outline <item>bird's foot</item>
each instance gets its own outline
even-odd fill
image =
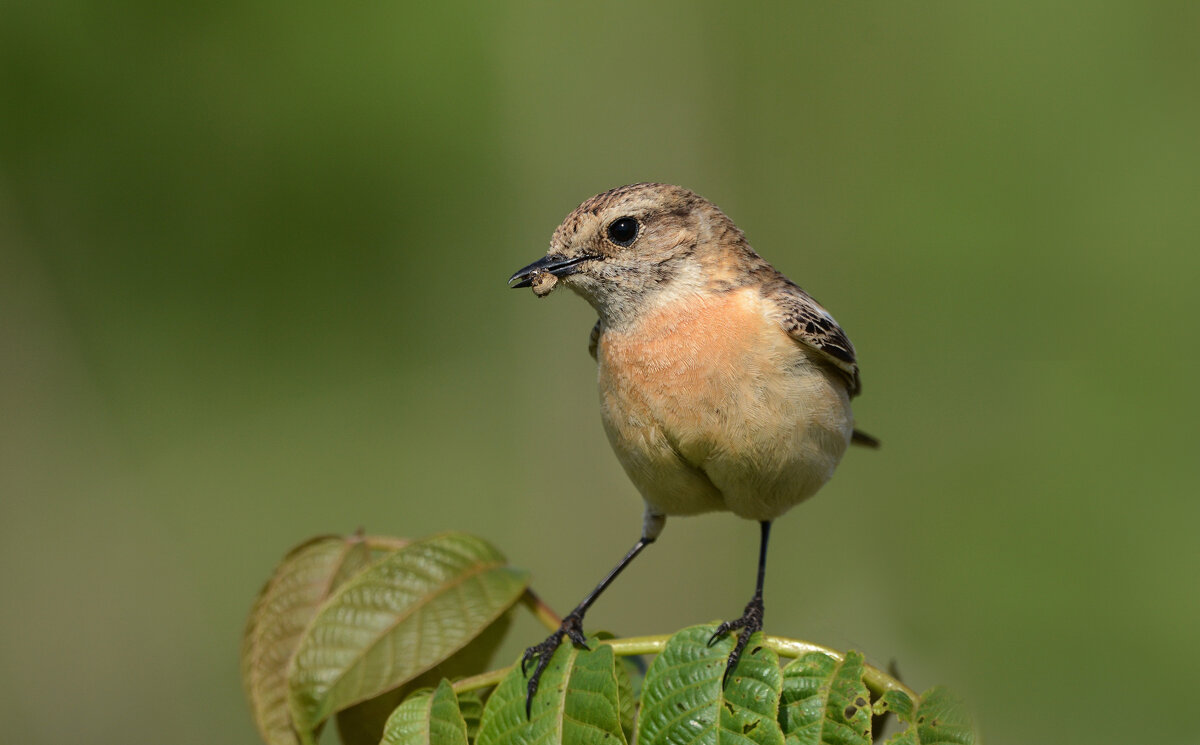
[[[736,668],[743,652],[752,634],[763,629],[763,597],[757,593],[746,606],[743,614],[740,618],[720,624],[714,632],[708,643],[710,647],[719,639],[734,630],[740,630],[735,646],[728,658],[726,667],[721,686],[726,686],[731,675]]]
[[[532,675],[527,682],[526,710],[527,720],[531,715],[531,705],[539,686],[541,677],[554,653],[561,644],[564,637],[568,638],[575,644],[584,649],[588,649],[582,627],[582,613],[573,611],[562,619],[560,627],[542,642],[527,649],[522,657],[521,664],[522,675],[526,674],[529,664],[536,658],[537,662]]]

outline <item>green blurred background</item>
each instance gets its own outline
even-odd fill
[[[186,3],[9,0],[0,9],[0,718],[11,743],[256,742],[236,673],[241,624],[258,587],[288,547],[316,533],[367,530],[413,537],[455,528],[483,534],[535,574],[536,587],[560,612],[570,608],[638,535],[641,505],[602,435],[586,338],[595,314],[567,292],[542,301],[504,287],[509,273],[543,253],[554,226],[584,197],[622,183],[651,179],[686,184],[725,208],[760,252],[829,306],[857,345],[866,384],[855,413],[885,448],[851,452],[827,489],[777,524],[768,581],[768,630],[896,661],[915,688],[946,682],[971,701],[992,743],[1179,742],[1197,737],[1190,691],[1200,662],[1200,461],[1195,454],[1200,203],[1200,4],[1190,2],[682,3]],[[643,635],[737,614],[751,591],[758,528],[718,514],[676,521],[594,610],[589,627]],[[502,653],[508,657],[543,634],[522,620]]]

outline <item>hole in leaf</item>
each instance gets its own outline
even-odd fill
[[[843,716],[845,720],[851,720],[858,711],[858,706],[850,705],[845,708],[843,712]]]

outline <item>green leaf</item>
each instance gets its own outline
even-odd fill
[[[528,573],[507,567],[504,557],[484,540],[462,533],[448,533],[409,544],[386,556],[340,587],[319,610],[303,637],[289,670],[290,707],[296,727],[311,732],[334,712],[399,686],[458,651],[518,600],[528,581]]]
[[[727,635],[708,645],[715,626],[706,625],[687,628],[675,634],[651,665],[644,682],[636,742],[640,745],[711,745],[731,743],[757,743],[761,745],[782,745],[784,738],[778,723],[778,705],[781,693],[781,674],[777,655],[761,644],[761,633],[752,637],[727,687],[721,687],[727,659],[734,644],[733,636]]]
[[[893,713],[902,721],[910,721],[914,705],[912,699],[902,691],[893,689],[884,692],[881,696],[873,705],[873,716],[882,716],[888,713]]]
[[[559,647],[543,674],[530,717],[526,718],[525,704],[527,680],[517,663],[492,694],[485,708],[476,745],[506,745],[510,743],[570,743],[574,745],[622,744],[626,742],[621,726],[614,656],[610,646],[599,644],[594,636],[588,640],[591,650],[576,649],[569,641]]]
[[[795,660],[783,670],[783,688],[781,702],[780,720],[788,745],[870,745],[872,711],[869,691],[863,681],[863,656],[851,650],[840,663],[836,658],[819,652],[809,653]]]
[[[632,662],[627,657],[617,658],[615,665],[618,687],[618,698],[621,727],[627,738],[632,738],[635,724],[636,706],[636,696],[633,684],[633,675],[636,669]]]
[[[370,550],[371,561],[374,562],[398,550],[412,542],[408,539],[398,538],[387,536],[371,535],[364,538]]]
[[[248,619],[241,650],[241,671],[243,683],[259,733],[268,745],[295,745],[298,741],[293,725],[287,697],[287,668],[299,645],[304,631],[335,587],[369,564],[370,552],[362,537],[323,536],[305,542],[288,553],[261,590]]]
[[[907,727],[887,740],[887,745],[973,745],[979,740],[971,718],[960,700],[943,687],[937,686],[922,694],[914,710],[911,698],[899,691],[887,691],[875,705],[876,713],[894,712]]]
[[[444,678],[452,680],[476,674],[489,668],[494,652],[503,640],[512,620],[511,610],[502,615],[470,643],[447,659],[395,689],[337,712],[336,719],[338,734],[342,745],[378,745],[386,722],[396,707],[412,693],[421,688],[433,688]],[[474,736],[468,719],[469,737]]]
[[[479,691],[466,691],[458,695],[458,705],[465,722],[468,740],[474,742],[477,737],[484,708],[484,703]]]
[[[906,723],[911,721],[914,704],[913,699],[901,690],[888,689],[872,704],[873,716],[877,719],[890,713],[895,715],[899,721]],[[905,724],[906,729],[892,735],[886,742],[895,745],[913,745],[916,741],[916,731]],[[874,725],[876,735],[880,732],[880,722],[876,721]]]
[[[395,710],[386,723],[380,745],[467,745],[467,728],[459,707],[458,700],[449,682],[443,679],[434,691],[424,690],[411,696]]]
[[[625,734],[627,739],[631,739],[634,733],[637,700],[640,686],[635,687],[634,683],[635,679],[640,683],[641,674],[644,668],[640,668],[634,658],[621,656],[616,658],[615,669],[618,685],[618,697],[622,730]],[[615,635],[607,631],[599,631],[594,633],[597,639],[606,640],[616,639]]]

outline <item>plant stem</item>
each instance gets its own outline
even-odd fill
[[[478,689],[491,687],[499,683],[502,679],[508,675],[515,665],[511,665],[504,668],[487,672],[459,680],[452,685],[455,694]]]
[[[404,539],[385,536],[375,536],[363,536],[363,539],[369,548],[373,550],[397,550],[409,544],[411,541]]]
[[[616,656],[628,656],[658,654],[664,649],[671,634],[600,640],[600,644],[610,646]],[[844,661],[844,655],[830,648],[804,641],[774,636],[765,636],[766,646],[782,657],[795,658],[815,652],[829,656],[840,662]],[[873,693],[878,694],[891,690],[903,692],[915,702],[919,699],[919,694],[888,673],[865,663],[863,681]],[[460,680],[452,685],[456,693],[494,686],[502,680],[515,666],[510,666]],[[556,630],[560,621],[532,592],[527,591],[523,600],[550,629]]]
[[[560,629],[562,620],[532,589],[526,588],[520,599],[521,603],[549,630],[556,631]],[[510,666],[462,679],[453,684],[453,689],[457,693],[494,686],[498,683],[514,668]]]
[[[550,631],[555,631],[561,629],[562,618],[556,613],[530,589],[526,589],[520,600],[540,622]]]
[[[794,658],[817,651],[842,662],[845,655],[835,650],[808,642],[780,637],[766,636],[766,645],[782,656]],[[896,690],[904,693],[915,701],[920,697],[916,692],[888,673],[865,663],[863,681],[872,692],[879,693],[889,690]]]
[[[603,640],[599,643],[612,647],[615,655],[620,656],[630,656],[660,653],[664,648],[671,635],[664,634],[651,636],[635,637]]]

